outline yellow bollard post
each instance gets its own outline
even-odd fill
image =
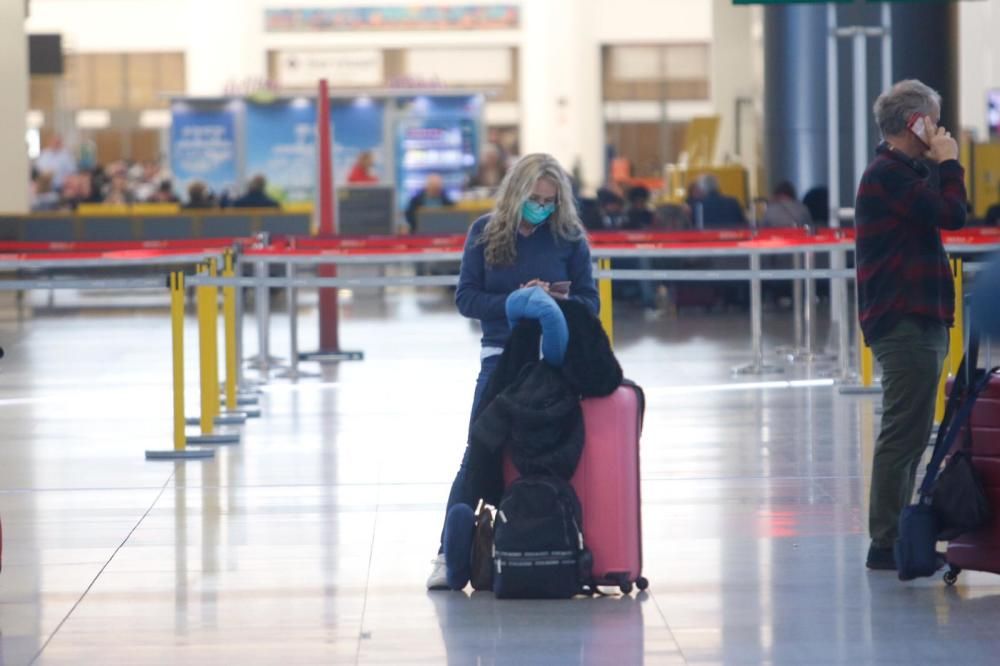
[[[874,372],[874,361],[872,349],[867,344],[864,340],[860,332],[858,338],[860,346],[860,360],[861,380],[862,386],[867,388],[873,386]]]
[[[612,347],[614,346],[613,327],[613,307],[612,280],[606,276],[598,280],[598,284],[600,304],[600,318],[603,328],[607,335]],[[598,269],[601,271],[606,271],[611,269],[611,260],[607,258],[598,259]]]
[[[949,375],[949,371],[948,364],[946,359],[939,381],[935,405],[934,423],[940,424],[943,420],[946,405],[945,396],[946,382]]]
[[[215,285],[206,287],[207,291],[206,299],[208,312],[206,321],[208,325],[208,349],[210,356],[209,361],[211,374],[212,388],[210,392],[213,420],[220,415],[221,411],[219,392],[219,379],[218,338],[218,289]],[[208,275],[213,278],[217,276],[217,260],[211,257],[208,261]]]
[[[199,418],[191,421],[192,424],[199,424],[202,435],[195,437],[189,437],[187,441],[193,444],[237,444],[240,440],[239,433],[225,433],[213,434],[214,426],[238,424],[245,422],[245,416],[240,414],[220,415],[220,408],[218,358],[218,316],[217,287],[212,285],[198,285],[197,290],[197,306],[199,325],[199,360],[200,364],[201,412]],[[200,276],[216,277],[217,269],[215,259],[212,259],[197,268]]]
[[[238,365],[236,343],[236,287],[232,286],[223,287],[223,306],[225,333],[226,378],[225,383],[226,405],[228,412],[237,412],[237,377]],[[224,263],[223,277],[230,278],[235,277],[232,250],[227,250],[225,254]]]
[[[180,272],[170,273],[171,313],[173,385],[173,438],[175,451],[182,451],[186,449],[185,418],[184,373],[184,303],[185,299],[184,282],[184,275]]]
[[[184,275],[181,271],[169,274],[167,283],[170,291],[171,303],[170,309],[171,319],[173,386],[173,449],[165,451],[161,450],[147,450],[145,456],[147,460],[167,460],[210,459],[214,457],[214,451],[206,449],[186,449],[187,439],[185,432],[186,421],[184,412],[185,408],[184,383],[184,314],[185,298]]]
[[[952,259],[952,264],[955,300],[954,324],[950,332],[949,357],[949,369],[952,376],[957,375],[964,353],[964,330],[963,263],[962,259]]]
[[[211,286],[199,285],[196,290],[199,339],[200,391],[200,402],[201,406],[200,421],[200,427],[203,435],[212,435],[214,420],[213,395],[217,401],[218,381],[217,372],[211,352],[213,309],[208,301],[211,296]],[[207,265],[202,265],[197,268],[198,275],[204,275],[208,273]]]
[[[935,422],[939,424],[943,421],[946,401],[946,384],[948,377],[956,375],[964,355],[963,261],[959,259],[951,260],[955,298],[954,324],[950,331],[949,350],[942,369],[935,406]]]

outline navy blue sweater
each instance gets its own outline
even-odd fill
[[[522,285],[535,279],[551,282],[571,281],[570,298],[584,303],[596,314],[599,310],[599,296],[593,279],[589,245],[585,239],[573,242],[553,237],[549,223],[542,223],[531,236],[517,235],[515,262],[509,266],[488,266],[485,260],[485,246],[477,242],[490,217],[485,215],[472,225],[466,240],[456,295],[456,303],[461,315],[480,320],[483,332],[482,345],[486,347],[504,347],[510,335],[510,328],[506,318],[505,305],[508,295]]]

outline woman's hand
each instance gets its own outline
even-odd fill
[[[569,293],[562,291],[558,291],[552,290],[551,283],[543,281],[539,279],[535,279],[521,285],[521,288],[528,288],[536,286],[541,287],[545,292],[545,293],[558,300],[564,300],[568,299]]]

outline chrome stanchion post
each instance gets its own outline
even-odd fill
[[[289,368],[278,376],[285,378],[296,379],[302,377],[319,377],[319,374],[300,371],[299,366],[298,332],[297,319],[298,314],[297,293],[297,288],[294,284],[296,270],[294,262],[287,262],[286,271],[289,281],[286,291],[286,298],[288,305],[290,348],[290,357]]]
[[[804,280],[797,278],[793,281],[793,289],[792,298],[794,326],[793,333],[793,355],[797,355],[804,347],[803,338],[804,318],[809,316],[803,313],[803,286]],[[795,253],[793,256],[793,266],[797,271],[803,268],[803,258],[801,253]]]
[[[245,298],[243,286],[237,286],[235,290],[235,316],[237,372],[236,380],[237,386],[237,404],[241,406],[254,406],[258,404],[257,391],[255,387],[250,384],[244,374],[243,337],[245,309]],[[234,272],[237,278],[241,278],[243,274],[241,255],[241,249],[238,245],[233,255],[234,265]]]
[[[290,282],[287,289],[288,312],[290,331],[290,362],[289,374],[293,377],[297,376],[299,357],[297,335],[297,290],[293,283],[295,275],[295,267],[294,263],[289,262],[286,267],[287,275]]]
[[[763,374],[784,372],[782,368],[764,364],[762,325],[762,281],[760,276],[761,266],[761,254],[757,251],[751,249],[750,260],[750,269],[752,276],[750,281],[751,295],[751,336],[753,361],[750,365],[734,368],[734,374]]]
[[[267,277],[267,264],[263,258],[256,260],[255,267],[255,276],[257,283],[255,287],[255,302],[258,333],[258,355],[256,361],[262,382],[267,382],[270,366],[269,339],[269,291],[265,281]]]
[[[816,281],[811,277],[811,272],[815,269],[815,254],[810,251],[805,254],[804,261],[805,270],[810,273],[803,282],[805,303],[803,315],[804,335],[804,354],[811,359],[814,351],[816,302]]]

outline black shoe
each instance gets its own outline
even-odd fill
[[[877,548],[872,545],[869,549],[866,562],[866,568],[873,570],[886,570],[895,571],[897,568],[892,547]]]

